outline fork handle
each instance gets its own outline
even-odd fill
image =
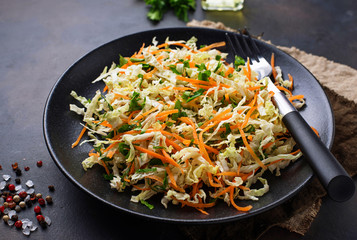
[[[298,111],[294,110],[284,115],[282,120],[296,142],[299,146],[303,154],[318,177],[320,181],[326,190],[330,198],[336,201],[341,202],[346,201],[352,197],[355,191],[355,185],[352,179],[341,165],[332,154],[303,118]]]

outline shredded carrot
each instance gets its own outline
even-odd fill
[[[206,127],[207,127],[208,124],[212,122],[220,119],[228,113],[232,111],[232,110],[233,109],[229,108],[227,109],[216,115],[216,116],[209,120],[204,123],[200,128],[203,129]]]
[[[207,177],[208,175],[209,182],[212,187],[218,187],[218,188],[222,187],[222,184],[220,183],[216,183],[213,181],[212,174],[209,172],[207,172]]]
[[[165,162],[167,161],[165,157],[160,154],[157,153],[145,148],[138,146],[134,146],[136,149],[144,153],[146,153],[151,156],[159,159]]]
[[[249,152],[255,161],[264,169],[268,168],[260,161],[260,160],[254,152],[253,150],[247,141],[245,134],[241,127],[238,128],[240,133],[242,137],[243,142]]]
[[[108,86],[106,85],[103,90],[103,93],[107,91],[108,90]]]
[[[163,183],[164,182],[162,178],[156,175],[147,175],[143,178],[147,178],[160,182],[162,185]]]
[[[170,49],[161,49],[157,50],[150,53],[154,55],[161,52],[172,52],[172,50]]]
[[[145,79],[149,79],[153,77],[152,76],[157,70],[157,68],[155,68],[149,72],[145,74],[144,74],[143,78]]]
[[[165,158],[165,162],[169,163],[174,166],[180,169],[180,170],[183,175],[183,170],[181,166],[173,159],[170,156],[163,148],[162,151],[162,152]]]
[[[172,109],[174,110],[169,110],[163,111],[157,114],[156,117],[166,116],[172,114],[177,113],[180,111],[177,109]]]
[[[198,84],[206,86],[212,86],[212,83],[210,83],[206,81],[194,79],[189,78],[178,75],[179,76],[176,76],[177,79],[183,81],[189,82],[191,83]]]
[[[159,48],[159,49],[170,45],[175,45],[179,46],[184,47],[190,50],[191,48],[185,44],[178,42],[169,42],[171,43],[166,42],[166,43],[161,44],[156,47]]]
[[[296,96],[292,96],[288,98],[291,103],[293,100],[299,100],[304,99],[304,95],[294,95]]]
[[[87,124],[86,124],[81,131],[76,141],[72,144],[72,148],[76,147],[79,143],[84,134],[85,133]]]
[[[198,50],[202,52],[204,51],[211,50],[209,49],[215,48],[222,47],[226,45],[226,42],[222,41],[223,42],[219,42],[211,44],[200,49]]]
[[[146,112],[139,115],[134,118],[133,121],[137,121],[141,119],[151,113],[155,111],[160,107],[158,106],[155,107],[151,109]]]
[[[233,206],[239,211],[241,211],[246,212],[252,209],[252,207],[253,206],[249,205],[245,207],[241,207],[237,205],[236,204],[234,201],[234,188],[232,188],[234,187],[230,188],[230,201]]]
[[[288,75],[289,80],[291,84],[291,85],[289,89],[291,92],[294,88],[294,81],[293,77],[289,74]]]
[[[277,74],[275,67],[275,60],[274,53],[272,53],[271,58],[271,62],[272,72],[274,79],[276,78]]]
[[[128,100],[132,99],[131,98],[127,96],[115,93],[114,94],[115,98],[122,98]]]
[[[102,166],[103,166],[105,170],[107,175],[110,175],[110,172],[108,168],[103,160],[101,160]]]
[[[167,165],[165,168],[170,180],[172,184],[175,189],[181,192],[185,192],[186,191],[182,188],[178,186],[172,173],[169,167]]]
[[[311,128],[315,133],[318,137],[320,137],[319,133],[314,127],[310,126]]]
[[[247,61],[247,73],[246,78],[247,76],[249,82],[251,79],[251,73],[250,60],[248,56]]]
[[[195,90],[193,88],[187,87],[173,87],[173,90],[179,90],[183,91],[190,90]]]
[[[235,69],[233,67],[229,67],[227,71],[225,73],[225,77],[228,77],[228,75],[233,73]]]

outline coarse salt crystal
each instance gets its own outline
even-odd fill
[[[3,175],[3,179],[6,181],[10,180],[11,176],[9,175]]]
[[[21,185],[18,185],[15,187],[15,191],[18,191],[23,188],[22,187]]]
[[[30,228],[28,227],[27,227],[22,230],[22,231],[24,235],[29,236],[31,232]]]
[[[8,215],[11,220],[12,216],[16,215],[16,211],[14,210],[12,210],[8,212]]]
[[[28,188],[32,188],[34,185],[32,181],[30,180],[29,179],[26,183],[26,185]]]
[[[6,185],[6,183],[7,182],[4,181],[0,182],[0,190],[1,190],[5,189]]]
[[[51,225],[51,219],[47,216],[45,216],[45,222],[48,224],[46,225]]]
[[[33,231],[37,230],[38,227],[36,225],[32,225],[30,228],[31,231],[33,232]]]
[[[32,188],[26,191],[27,194],[31,194],[35,192],[36,191]]]
[[[7,223],[9,226],[13,226],[15,222],[13,220],[9,219],[7,222]]]

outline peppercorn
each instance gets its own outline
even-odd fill
[[[4,215],[2,219],[3,219],[3,221],[7,223],[9,219],[10,219],[8,215]]]
[[[25,207],[26,209],[26,203],[23,201],[22,200],[19,204],[20,207],[24,209]]]
[[[8,196],[6,199],[6,202],[10,203],[10,202],[14,201],[13,200],[12,196]]]
[[[35,193],[31,193],[33,194],[30,194],[30,200],[34,202],[35,202],[37,198],[36,197]]]
[[[31,168],[27,166],[25,167],[24,168],[25,171],[29,171],[30,169]]]
[[[33,206],[32,205],[32,201],[30,199],[26,199],[28,200],[25,200],[25,204],[29,207]]]
[[[8,208],[8,202],[4,202],[3,204],[4,208]]]
[[[12,163],[12,167],[14,171],[18,169],[18,164],[16,161],[13,165]]]
[[[3,213],[5,209],[5,207],[4,206],[0,206],[0,212]]]
[[[40,206],[36,206],[35,208],[34,206],[34,211],[37,215],[38,214],[42,211],[41,210]]]
[[[19,220],[15,222],[15,227],[19,229],[22,227],[22,222],[23,221]]]
[[[8,206],[10,209],[14,209],[16,207],[16,203],[13,201],[9,203]]]
[[[36,218],[38,221],[38,222],[42,222],[46,220],[44,219],[43,215],[37,215]]]
[[[21,198],[20,199],[19,195],[15,195],[13,198],[13,201],[16,203],[20,202]]]
[[[21,210],[21,207],[18,205],[15,206],[15,211],[18,212],[22,211]]]
[[[45,199],[48,204],[52,204],[53,202],[52,197],[50,196],[46,196],[46,198]]]
[[[8,186],[8,190],[11,191],[15,191],[15,185],[13,184],[9,184]]]
[[[27,194],[25,191],[23,191],[19,193],[19,197],[23,199],[26,198]]]
[[[15,181],[16,184],[21,184],[21,179],[20,178],[16,178]]]
[[[42,206],[43,206],[47,203],[45,201],[42,197],[38,199],[38,203]]]
[[[39,198],[37,199],[42,198],[42,194],[41,193],[37,193],[36,196],[36,198]]]
[[[20,169],[16,169],[15,174],[16,172],[16,176],[21,176],[22,175],[22,171]]]
[[[54,185],[49,185],[48,187],[49,191],[54,191],[55,190]]]
[[[43,163],[42,161],[37,161],[37,167],[42,167]]]
[[[11,220],[16,222],[18,219],[18,215],[14,214],[13,216],[12,214]]]
[[[0,170],[2,170],[2,165],[0,165]]]

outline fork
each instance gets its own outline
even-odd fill
[[[300,147],[301,151],[316,174],[331,199],[340,202],[346,201],[352,197],[355,191],[355,186],[353,180],[320,139],[300,114],[281,91],[277,88],[269,77],[272,72],[272,67],[262,55],[260,50],[257,45],[255,40],[253,40],[247,29],[244,29],[245,35],[239,29],[239,34],[225,32],[228,45],[232,49],[235,56],[239,56],[250,62],[250,66],[252,70],[258,73],[258,80],[267,77],[268,85],[268,91],[273,91],[275,95],[271,98],[282,116],[282,120],[297,144]]]

